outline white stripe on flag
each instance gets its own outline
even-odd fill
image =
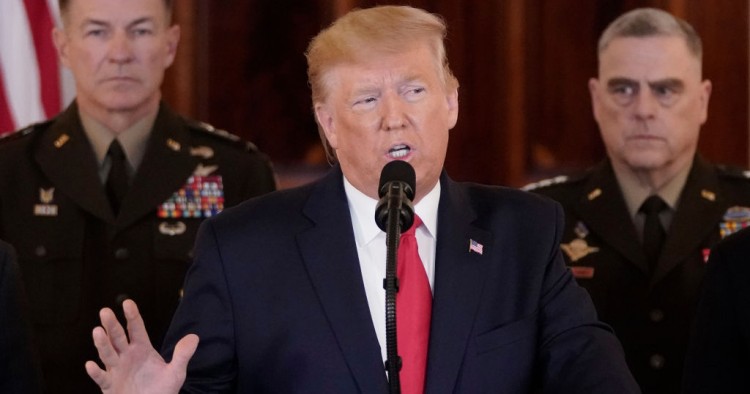
[[[0,0],[0,69],[3,73],[3,84],[5,88],[5,96],[9,105],[13,122],[17,128],[27,124],[45,119],[45,116],[41,101],[40,84],[36,55],[23,0]]]

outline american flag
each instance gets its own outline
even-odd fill
[[[59,13],[56,0],[0,0],[0,135],[22,127],[31,123],[53,117],[70,101],[74,94],[74,87],[70,73],[61,69],[52,39],[52,29],[59,21]]]
[[[472,239],[470,239],[469,248],[469,252],[473,252],[478,254],[481,255],[483,254],[483,245]]]

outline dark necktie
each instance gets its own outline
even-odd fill
[[[116,216],[119,212],[121,202],[128,189],[129,183],[126,166],[127,164],[125,152],[116,138],[111,144],[107,153],[110,159],[111,167],[106,182],[105,187],[107,195],[114,213]]]
[[[667,204],[657,195],[652,195],[646,199],[640,208],[639,211],[645,214],[645,219],[643,231],[643,246],[644,250],[650,270],[653,273],[659,258],[666,237],[666,233],[660,221],[659,214],[664,210],[668,208]]]
[[[397,294],[397,334],[398,350],[402,360],[402,368],[400,372],[401,392],[405,394],[423,394],[425,379],[431,315],[432,295],[428,279],[422,262],[419,255],[415,231],[422,223],[421,219],[415,215],[414,223],[412,227],[402,234],[399,242],[397,272],[399,283],[399,290]]]

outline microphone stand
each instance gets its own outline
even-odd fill
[[[387,221],[386,244],[387,248],[386,267],[386,277],[382,283],[386,291],[386,330],[387,358],[385,365],[389,379],[389,392],[392,394],[400,394],[400,377],[399,372],[402,365],[402,360],[398,354],[397,337],[396,310],[396,296],[399,286],[396,274],[397,252],[401,233],[400,222],[400,209],[394,209],[395,207],[389,203]]]

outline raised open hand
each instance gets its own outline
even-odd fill
[[[93,340],[105,369],[102,369],[95,361],[88,361],[85,366],[87,372],[105,394],[112,393],[121,394],[136,393],[141,394],[156,393],[160,394],[177,393],[185,380],[187,364],[198,346],[199,338],[194,334],[188,334],[176,344],[171,363],[166,363],[159,353],[152,346],[137,306],[132,300],[125,300],[122,305],[127,322],[127,335],[110,308],[105,308],[100,311],[101,326],[93,329]]]

